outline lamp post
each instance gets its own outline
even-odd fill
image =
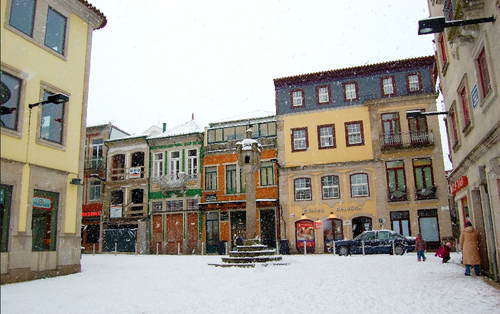
[[[447,111],[439,112],[425,112],[418,110],[413,110],[411,111],[407,111],[406,113],[406,117],[407,119],[411,119],[412,118],[417,119],[423,116],[439,115],[444,114],[448,114],[448,112]]]
[[[437,17],[421,20],[417,23],[419,24],[418,35],[424,35],[434,33],[442,33],[444,30],[446,28],[458,26],[472,25],[484,23],[493,22],[496,20],[494,16],[484,18],[465,20],[460,20],[446,21],[444,17],[440,16],[441,17]]]
[[[59,93],[58,94],[54,94],[47,97],[47,100],[40,102],[32,104],[29,104],[29,109],[33,109],[32,108],[40,105],[44,105],[50,103],[58,104],[66,102],[69,100],[69,96]]]

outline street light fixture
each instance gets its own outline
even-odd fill
[[[411,119],[412,118],[417,119],[423,116],[437,115],[444,114],[448,114],[448,112],[447,111],[441,112],[425,112],[418,110],[413,110],[411,111],[407,111],[406,113],[406,117],[407,119]]]
[[[90,176],[91,178],[95,178],[100,180],[104,182],[107,181],[103,178],[102,178],[97,174],[91,174]]]
[[[494,22],[496,20],[494,16],[484,18],[465,20],[460,20],[446,21],[444,17],[440,16],[441,17],[437,17],[421,20],[417,23],[419,24],[418,35],[424,35],[434,33],[442,33],[444,30],[446,28],[458,26],[472,25],[490,22]]]
[[[69,100],[69,96],[66,95],[61,93],[56,94],[52,95],[51,95],[47,97],[47,100],[33,104],[29,104],[29,108],[32,109],[32,108],[37,106],[46,104],[51,103],[58,104],[66,102]]]

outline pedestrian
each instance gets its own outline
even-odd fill
[[[446,263],[451,259],[450,255],[451,249],[451,244],[452,243],[448,242],[447,243],[438,249],[435,255],[436,256],[442,258],[442,263]]]
[[[479,247],[481,242],[480,234],[472,225],[470,221],[466,221],[466,227],[461,233],[459,242],[462,250],[462,262],[465,266],[465,275],[470,277],[470,272],[471,266],[474,266],[474,271],[476,276],[480,276],[480,270],[479,266],[481,263],[481,259],[479,251]]]
[[[415,245],[415,249],[417,252],[417,260],[420,261],[425,261],[426,259],[424,251],[425,251],[426,247],[426,243],[421,234],[419,233],[418,233],[416,238]]]

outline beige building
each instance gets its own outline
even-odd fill
[[[82,186],[84,162],[84,146],[90,64],[90,56],[93,31],[107,25],[105,16],[85,0],[51,0],[25,1],[1,0],[1,45],[1,187],[0,191],[1,211],[1,282],[6,283],[80,272],[80,247]]]
[[[466,221],[470,220],[475,228],[479,230],[483,239],[481,250],[483,271],[499,282],[500,238],[500,99],[500,24],[496,21],[464,26],[445,28],[444,32],[434,34],[440,81],[447,114],[448,139],[450,147],[450,158],[453,164],[453,170],[449,176],[450,189],[459,218],[458,224],[460,231],[465,227]],[[476,0],[460,0],[456,1],[442,0],[428,0],[431,17],[444,16],[446,20],[468,20],[498,16],[500,12],[500,5],[498,1]]]

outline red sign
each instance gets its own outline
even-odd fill
[[[453,183],[451,187],[451,191],[452,195],[456,196],[456,193],[468,185],[468,180],[466,176],[463,176]]]
[[[93,211],[95,212],[82,212],[82,217],[89,217],[100,216],[100,212]]]
[[[323,228],[322,223],[321,221],[315,221],[314,224],[314,229],[321,229]]]

